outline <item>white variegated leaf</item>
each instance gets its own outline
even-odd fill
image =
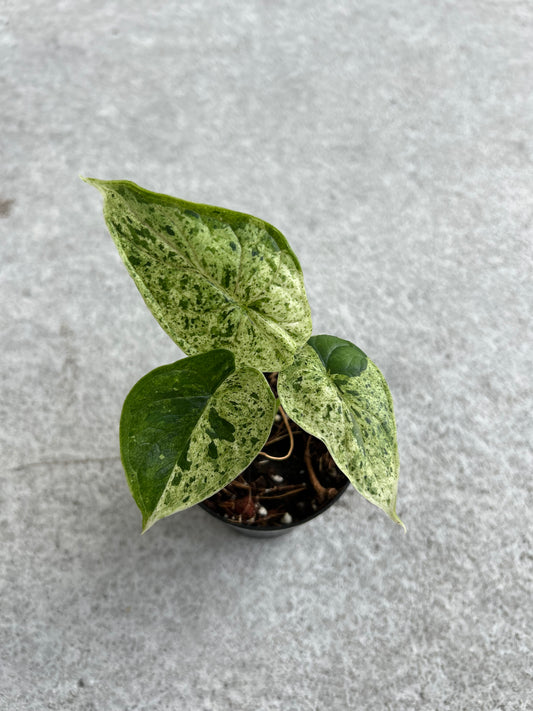
[[[291,363],[296,351],[304,345],[311,332],[311,318],[300,266],[286,239],[276,228],[255,217],[221,208],[192,203],[147,191],[128,181],[105,181],[86,179],[104,195],[104,218],[122,258],[146,303],[160,324],[187,355],[191,355],[219,348],[231,350],[238,361],[264,371],[277,371]]]
[[[402,524],[396,513],[396,499],[399,470],[399,460],[392,400],[386,381],[377,367],[360,349],[348,341],[331,336],[315,336],[298,354],[290,367],[278,374],[278,394],[286,413],[301,427],[324,442],[337,465],[365,498],[383,510],[395,521]]]

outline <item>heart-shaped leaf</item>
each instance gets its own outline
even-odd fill
[[[86,179],[104,194],[104,214],[107,225],[122,258],[146,303],[160,324],[184,352],[190,355],[220,348],[231,349],[237,360],[263,371],[277,371],[291,363],[295,352],[305,344],[311,332],[311,318],[300,266],[285,237],[274,227],[255,217],[220,208],[192,203],[147,191],[128,181],[105,181]]]
[[[268,438],[276,409],[275,398],[262,373],[248,366],[236,367],[233,353],[220,349],[180,360],[172,364],[157,368],[140,379],[127,396],[123,408],[120,426],[120,441],[122,460],[131,492],[142,514],[144,532],[158,520],[195,504],[214,494],[230,482],[253,461]]]
[[[311,338],[308,343],[296,356],[294,363],[279,374],[277,387],[281,403],[289,417],[305,430],[324,442],[336,463],[362,495],[371,502],[382,509],[395,521],[402,525],[395,511],[399,463],[392,399],[384,377],[371,360],[356,346],[348,341],[331,336],[322,335]]]

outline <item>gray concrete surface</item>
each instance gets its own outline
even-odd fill
[[[0,176],[1,289],[0,704],[1,710],[160,711],[516,710],[532,708],[531,387],[532,223],[532,6],[519,0],[309,2],[165,1],[0,2],[1,139]],[[118,456],[117,425],[122,402],[131,385],[150,368],[177,359],[177,350],[147,311],[105,231],[99,194],[77,179],[79,174],[105,178],[129,178],[148,188],[257,214],[282,229],[302,261],[316,333],[329,332],[355,341],[382,367],[395,397],[402,464],[398,511],[408,526],[407,536],[352,491],[322,518],[281,539],[260,543],[224,530],[197,508],[172,517],[140,537],[140,515],[129,495]]]

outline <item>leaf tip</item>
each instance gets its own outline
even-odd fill
[[[389,512],[389,515],[392,520],[396,523],[402,527],[404,535],[405,534],[407,534],[407,529],[405,525],[401,519],[397,515],[395,510],[393,508],[393,510]]]
[[[143,516],[142,528],[141,535],[143,535],[153,526],[156,521],[157,520],[150,517],[145,517]]]
[[[88,184],[92,185],[97,189],[98,189],[103,195],[105,190],[104,185],[104,181],[97,179],[83,176],[79,175],[80,179],[84,182]]]

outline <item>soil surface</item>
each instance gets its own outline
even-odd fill
[[[203,502],[206,507],[230,521],[248,525],[254,528],[273,528],[303,521],[311,516],[338,494],[348,480],[335,464],[325,445],[321,441],[307,433],[286,416],[281,407],[277,414],[269,438],[262,451],[250,465],[230,484]],[[277,374],[273,373],[266,376],[275,394]]]

